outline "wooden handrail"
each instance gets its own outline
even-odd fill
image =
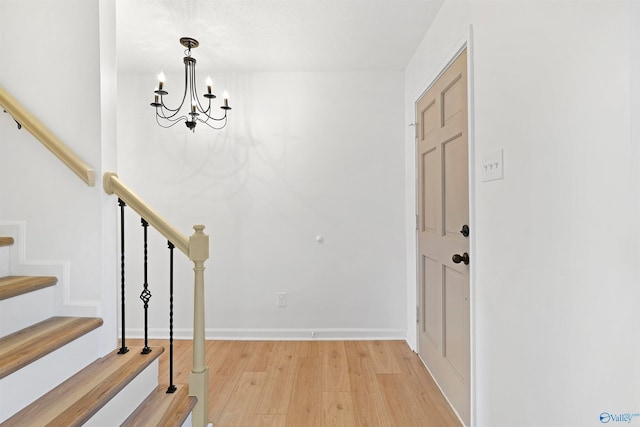
[[[205,354],[205,331],[204,280],[205,262],[209,257],[209,236],[203,233],[205,226],[200,224],[194,225],[194,234],[188,238],[182,234],[157,213],[124,184],[114,172],[106,172],[103,176],[103,186],[106,193],[117,196],[143,218],[177,248],[187,255],[194,265],[194,314],[193,337],[193,363],[189,383],[189,394],[198,397],[197,403],[192,412],[192,425],[200,427],[207,427],[208,423],[208,404],[209,377]]]
[[[88,165],[74,152],[57,137],[39,120],[24,107],[10,94],[0,85],[0,106],[10,115],[23,127],[28,131],[75,173],[89,186],[95,186],[95,171]]]
[[[106,172],[103,176],[103,185],[104,189],[107,194],[114,194],[124,201],[130,207],[142,217],[168,240],[172,242],[175,246],[189,257],[189,239],[181,233],[161,216],[157,213],[121,181],[116,173],[112,172]]]

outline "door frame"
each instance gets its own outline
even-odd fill
[[[473,26],[469,25],[463,37],[457,41],[454,47],[445,58],[435,74],[426,81],[426,85],[422,91],[414,97],[413,105],[414,109],[413,119],[415,129],[417,121],[417,107],[418,101],[432,86],[462,52],[466,47],[467,51],[467,81],[468,129],[468,172],[469,204],[469,225],[471,232],[469,236],[469,248],[471,257],[470,268],[470,303],[469,307],[470,331],[470,426],[476,426],[476,346],[475,321],[476,277],[478,254],[476,248],[476,206],[475,197],[476,193],[475,142],[475,128],[474,81],[473,68],[474,60],[473,37]],[[415,264],[415,273],[413,277],[413,288],[415,307],[418,307],[419,297],[419,278],[417,228],[414,232],[414,244],[412,256],[412,260]],[[417,143],[417,137],[414,137],[414,153],[413,174],[415,189],[413,198],[414,214],[417,219],[418,211],[418,202]],[[413,340],[417,351],[419,344],[419,333],[416,322]]]

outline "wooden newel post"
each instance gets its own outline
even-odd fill
[[[205,225],[194,225],[195,232],[189,239],[189,258],[194,264],[194,314],[193,337],[193,364],[189,386],[189,394],[197,397],[198,401],[192,413],[192,425],[198,427],[206,427],[208,423],[208,409],[209,405],[208,396],[209,387],[208,368],[205,364],[205,326],[204,273],[204,262],[209,258],[209,236],[203,233]]]

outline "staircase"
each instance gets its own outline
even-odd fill
[[[166,394],[167,386],[158,386],[158,358],[165,350],[161,347],[153,348],[149,354],[141,354],[141,348],[132,348],[122,355],[116,350],[103,357],[99,357],[100,328],[103,319],[92,317],[55,316],[52,287],[58,286],[56,276],[17,276],[7,275],[0,278],[0,336],[0,386],[0,426],[40,427],[45,426],[176,426],[191,425],[190,414],[197,402],[196,398],[188,395],[188,385],[178,385],[176,393]],[[14,243],[14,237],[0,237],[0,263],[9,258],[8,252]],[[0,272],[6,273],[6,262]]]

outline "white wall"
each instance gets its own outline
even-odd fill
[[[112,204],[114,196],[106,194],[102,187],[101,176],[103,172],[117,170],[117,72],[116,49],[116,9],[115,0],[99,0],[100,79],[101,163],[100,167],[101,173],[97,177],[96,187],[100,195],[100,208],[102,217],[101,226],[101,287],[100,291],[101,315],[103,319],[103,351],[110,351],[116,342],[118,321],[118,310],[113,308],[117,306],[118,282],[117,255],[115,251],[117,244],[117,211]]]
[[[505,180],[483,183],[476,175],[475,198],[475,250],[472,255],[476,270],[473,293],[475,340],[475,424],[479,426],[577,426],[600,425],[599,413],[640,412],[640,396],[638,288],[638,153],[630,138],[629,14],[627,1],[568,2],[446,1],[406,71],[406,121],[413,121],[414,103],[456,44],[473,24],[473,68],[475,84],[475,167],[485,153],[498,148],[504,148]],[[415,272],[413,229],[413,135],[406,134],[408,272]],[[408,292],[413,294],[416,280],[408,273]]]
[[[26,260],[60,260],[69,266],[69,277],[59,277],[59,313],[74,313],[74,306],[81,313],[100,314],[105,311],[101,307],[103,275],[103,262],[117,265],[112,247],[104,252],[102,232],[103,219],[101,177],[104,149],[101,140],[101,107],[106,110],[108,102],[101,103],[101,61],[99,29],[105,22],[100,22],[98,1],[74,0],[50,2],[46,1],[1,0],[0,29],[0,83],[74,151],[96,170],[97,181],[96,187],[88,187],[25,130],[18,130],[9,116],[0,116],[0,198],[3,204],[1,220],[27,221]],[[115,334],[105,332],[105,351],[115,348]],[[105,331],[113,330],[115,320],[106,319]],[[113,49],[102,51],[102,58],[116,54]],[[115,28],[110,31],[115,37]]]
[[[217,87],[230,90],[232,108],[229,125],[222,131],[212,131],[200,124],[193,135],[182,123],[169,130],[158,128],[149,104],[156,76],[119,75],[118,162],[120,177],[185,234],[192,234],[192,224],[204,223],[211,238],[211,255],[206,273],[207,336],[213,337],[309,338],[314,330],[318,339],[330,337],[405,337],[405,259],[403,227],[403,72],[249,73],[212,76]],[[150,258],[155,264],[150,270],[153,328],[166,330],[166,244],[158,237]],[[180,288],[176,297],[176,325],[181,335],[190,336],[193,274],[183,255],[175,254],[179,263],[176,275]],[[130,303],[137,306],[142,278],[130,261]],[[142,260],[140,230],[126,244],[129,259]],[[180,92],[175,82],[181,84],[183,76],[168,76],[167,87],[171,95]],[[288,308],[276,307],[276,292],[288,292]],[[141,328],[141,316],[128,323],[134,329]],[[139,219],[127,216],[128,223],[139,230]],[[325,239],[321,244],[315,240],[320,234]]]

